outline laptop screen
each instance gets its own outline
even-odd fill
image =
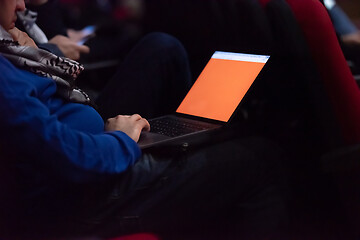
[[[245,54],[216,51],[213,55],[208,63],[186,96],[176,111],[176,112],[206,118],[226,122],[228,121],[252,84],[269,58],[269,56],[261,55]]]

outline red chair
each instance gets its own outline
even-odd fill
[[[330,173],[336,182],[342,203],[347,212],[348,222],[350,226],[344,234],[344,238],[351,239],[360,237],[360,232],[358,227],[360,226],[360,90],[349,68],[341,49],[331,21],[326,10],[319,0],[285,0],[295,18],[297,23],[300,28],[323,86],[326,93],[325,98],[330,104],[332,112],[334,113],[336,125],[340,130],[339,140],[343,143],[341,147],[339,146],[326,154],[323,152],[322,162],[325,173]],[[270,2],[274,2],[274,0],[259,0],[264,7],[268,6]]]
[[[335,150],[323,157],[325,170],[332,173],[338,184],[343,203],[349,217],[349,223],[352,228],[351,235],[358,238],[360,234],[359,228],[360,224],[360,153],[359,145],[360,141],[360,91],[355,81],[342,53],[331,22],[326,12],[318,0],[287,0],[303,30],[314,58],[327,90],[330,99],[336,113],[339,124],[345,141],[348,145],[348,147]]]
[[[347,64],[341,49],[329,16],[319,1],[315,0],[287,0],[303,31],[318,69],[320,73],[337,118],[344,139],[347,147],[337,149],[323,156],[324,166],[326,171],[332,173],[339,187],[339,191],[349,218],[349,223],[352,231],[350,234],[358,238],[360,234],[359,228],[360,224],[360,150],[359,146],[360,140],[360,90]]]
[[[303,31],[312,55],[325,86],[330,100],[335,111],[345,142],[349,144],[360,143],[360,91],[351,73],[341,49],[332,24],[327,12],[318,0],[287,0],[300,26]]]

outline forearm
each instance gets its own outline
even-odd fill
[[[133,165],[140,156],[141,152],[136,143],[125,134],[121,132],[117,132],[98,134],[90,134],[74,130],[59,122],[52,122],[51,117],[47,119],[40,119],[34,116],[33,118],[16,117],[12,119],[18,124],[4,124],[8,129],[2,129],[2,134],[7,139],[0,138],[0,143],[6,141],[7,149],[21,149],[21,151],[13,153],[16,159],[22,160],[26,159],[32,164],[38,165],[47,170],[48,173],[66,181],[79,183],[93,181],[98,181],[105,177],[124,172],[128,167]]]

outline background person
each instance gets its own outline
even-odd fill
[[[26,2],[27,10],[18,14],[19,18],[17,25],[22,30],[27,32],[35,41],[39,47],[47,50],[59,56],[63,56],[80,62],[86,66],[86,71],[78,77],[78,85],[92,93],[94,93],[93,97],[96,97],[98,92],[101,91],[108,81],[115,73],[120,62],[122,62],[131,49],[140,38],[139,32],[131,25],[117,21],[109,17],[95,17],[98,15],[93,13],[93,19],[88,21],[86,25],[79,27],[76,23],[72,23],[72,27],[85,28],[76,30],[67,27],[62,15],[61,6],[57,0],[30,0]],[[85,1],[83,8],[87,9],[95,4],[92,1]],[[39,35],[44,35],[44,38],[35,38]],[[92,33],[88,32],[91,28]]]
[[[351,69],[353,73],[358,74],[360,71],[360,31],[358,28],[341,7],[337,4],[335,0],[323,0],[324,4],[328,11],[335,29],[335,30],[338,35],[341,46],[345,56],[350,63],[351,60]]]

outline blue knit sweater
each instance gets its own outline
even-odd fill
[[[119,131],[109,132],[104,132],[104,124],[100,116],[92,107],[80,104],[67,102],[55,96],[56,86],[53,80],[41,77],[34,74],[17,68],[1,55],[0,57],[0,158],[10,159],[21,165],[26,165],[26,171],[37,171],[69,181],[78,182],[96,181],[98,177],[122,173],[138,159],[141,153],[137,144],[124,133]]]

